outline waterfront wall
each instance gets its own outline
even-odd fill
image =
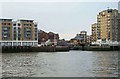
[[[75,46],[71,48],[73,49],[71,50],[76,50],[89,51],[120,51],[120,46]]]
[[[34,47],[26,46],[22,47],[16,46],[9,47],[5,46],[7,47],[2,47],[2,53],[10,53],[23,52],[54,52],[65,51],[69,51],[69,47],[56,47],[52,46],[40,47]]]
[[[9,53],[24,52],[62,52],[71,50],[75,50],[90,51],[120,51],[120,46],[109,46],[105,47],[97,46],[75,46],[71,48],[67,46],[52,46],[38,47],[34,47],[26,46],[22,47],[16,46],[6,47],[8,46],[4,47],[6,46],[2,47],[2,53]]]

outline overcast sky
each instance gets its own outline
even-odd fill
[[[2,4],[0,10],[2,13],[2,17],[4,17],[16,19],[22,18],[29,19],[33,19],[38,22],[38,28],[47,32],[51,31],[59,34],[60,36],[60,38],[69,39],[75,37],[76,34],[83,30],[85,30],[89,33],[87,34],[91,34],[91,24],[95,23],[96,21],[96,15],[101,11],[107,9],[107,7],[113,8],[114,9],[118,9],[118,3],[116,2],[56,2],[52,1],[54,2],[5,2],[0,4]]]

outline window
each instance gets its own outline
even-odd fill
[[[7,24],[10,25],[10,23]]]
[[[30,45],[28,46],[32,46],[32,42],[27,43]]]
[[[18,40],[20,40],[20,37],[18,37]]]
[[[16,40],[15,36],[14,39],[15,40]]]
[[[21,42],[18,42],[18,46],[21,46]]]
[[[16,24],[13,24],[13,26],[16,26]]]
[[[26,24],[23,25],[26,26]]]
[[[34,42],[34,46],[37,46],[39,44],[36,42]]]
[[[28,22],[32,22],[34,21],[30,21]]]
[[[3,42],[2,41],[1,46],[5,46],[5,43]]]
[[[20,27],[18,27],[18,30],[20,30]]]
[[[17,46],[17,43],[15,42],[14,41],[13,46]]]
[[[34,29],[37,31],[37,28]]]
[[[3,23],[3,25],[6,25],[6,23]]]
[[[33,25],[36,27],[37,27],[37,25]]]
[[[23,46],[27,46],[27,42],[25,42],[24,41]]]
[[[20,26],[19,22],[18,25],[19,26]]]
[[[16,30],[16,27],[14,27],[14,30]]]
[[[8,42],[8,46],[12,46],[12,43],[10,42]]]
[[[34,39],[37,40],[37,38]]]

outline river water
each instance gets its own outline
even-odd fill
[[[33,52],[23,53],[3,53],[2,56],[2,76],[5,77],[117,77],[118,75],[118,52],[116,51],[112,52],[114,51],[70,51],[68,52],[37,52],[31,53]]]

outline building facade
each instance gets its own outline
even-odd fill
[[[1,42],[0,40],[1,44],[0,45],[3,46],[37,46],[38,44],[38,34],[37,23],[33,21],[35,20],[21,19],[20,19],[16,21],[12,21],[12,19],[0,19],[0,28],[2,28],[0,31],[1,35],[0,33]],[[6,24],[8,25],[5,25]]]
[[[71,43],[75,45],[82,44],[90,44],[91,40],[91,36],[89,35],[87,35],[87,31],[81,31],[80,34],[77,34],[74,39],[73,37],[70,41]]]
[[[48,34],[48,38],[52,43],[53,44],[57,45],[57,44],[59,40],[59,34],[56,34],[52,32],[49,32]]]
[[[38,36],[38,43],[42,45],[46,45],[46,41],[47,43],[48,41],[52,44],[57,45],[57,44],[59,40],[59,34],[56,34],[52,32],[47,33],[47,32],[40,30],[39,29]]]
[[[91,35],[87,35],[87,42],[85,43],[90,44],[91,44],[92,40],[92,36]]]
[[[42,30],[39,30],[38,33],[38,44],[40,44],[45,43],[48,39],[48,33]]]
[[[86,44],[87,42],[87,31],[81,31],[80,34],[80,38],[81,38],[80,42],[83,44]]]
[[[119,12],[118,24],[118,28],[119,26],[118,31],[118,41],[120,44],[120,14]]]
[[[99,39],[103,41],[115,42],[116,40],[118,43],[119,39],[119,30],[118,30],[120,27],[119,25],[118,27],[118,18],[119,20],[118,14],[119,16],[118,10],[114,9],[106,9],[108,10],[104,10],[100,12],[99,13],[97,16],[97,40],[99,40]]]
[[[0,45],[11,45],[12,43],[12,19],[0,19]]]
[[[92,24],[92,40],[90,41],[95,42],[97,41],[97,23],[93,23],[95,24]]]

